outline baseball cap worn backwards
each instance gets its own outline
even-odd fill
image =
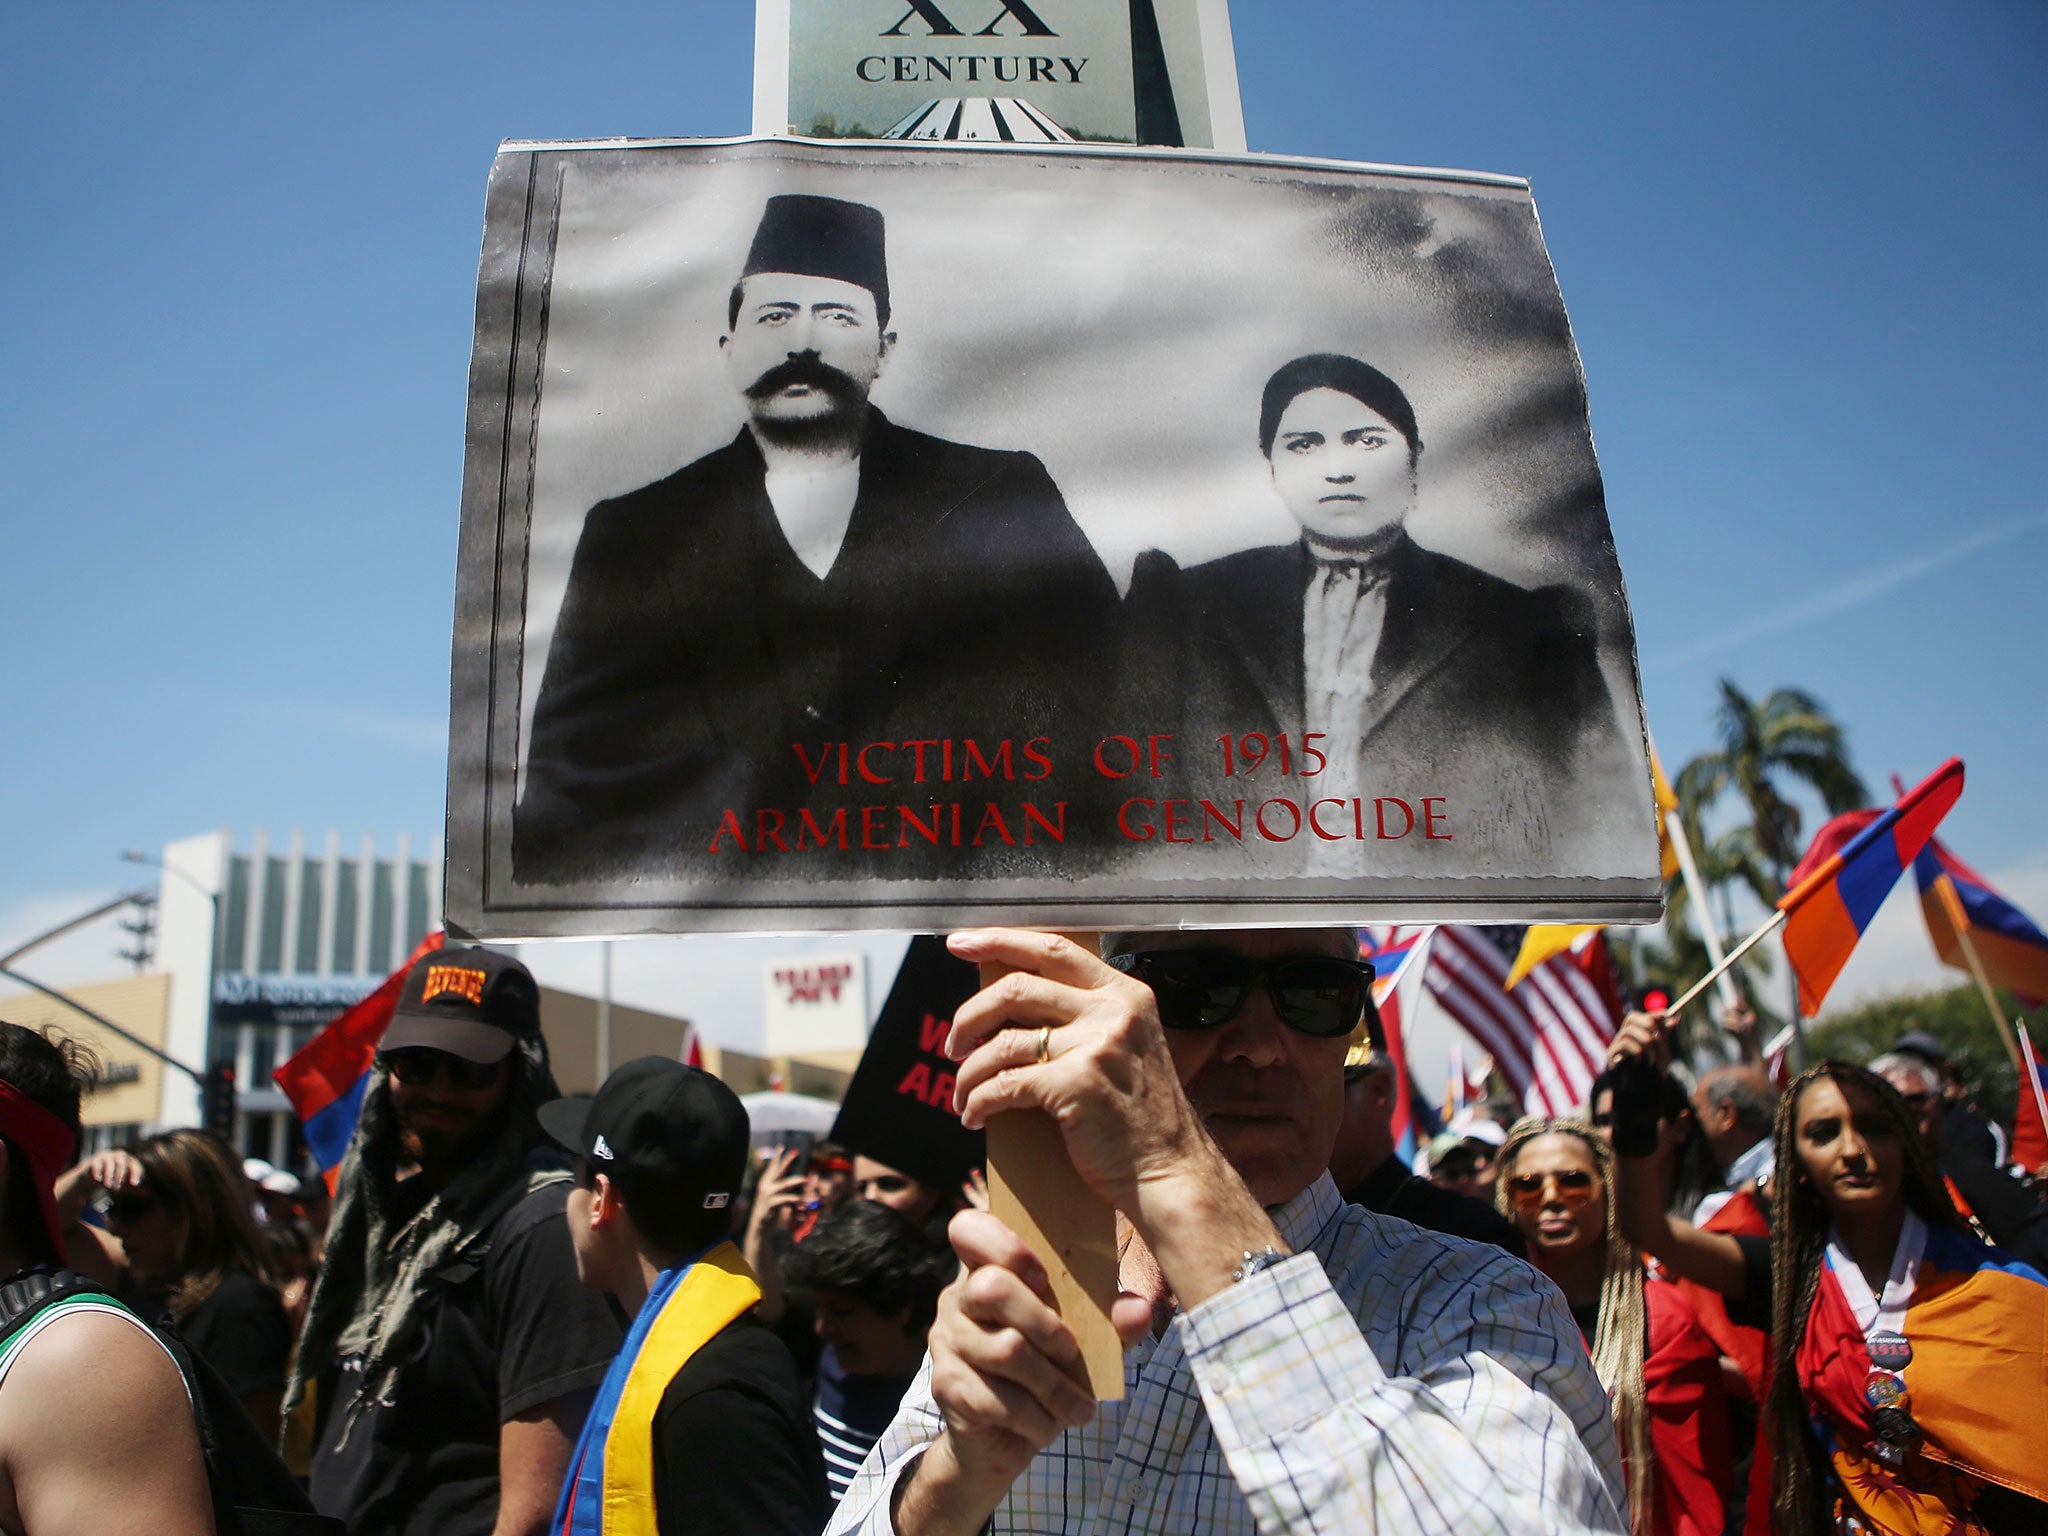
[[[479,947],[434,950],[414,965],[380,1046],[386,1052],[417,1048],[441,1051],[475,1063],[494,1064],[509,1054],[517,1040],[540,1035],[539,987],[525,966],[510,956]]]
[[[590,1099],[557,1100],[539,1107],[539,1120],[548,1134],[618,1186],[629,1202],[658,1201],[692,1210],[725,1209],[738,1197],[747,1158],[750,1128],[746,1111],[735,1092],[712,1074],[664,1057],[646,1056],[620,1065]]]

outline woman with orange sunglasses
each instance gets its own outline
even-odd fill
[[[1720,1536],[1732,1462],[1718,1350],[1674,1285],[1646,1277],[1642,1256],[1624,1239],[1615,1213],[1612,1155],[1606,1140],[1584,1120],[1529,1117],[1512,1128],[1502,1149],[1495,1199],[1526,1237],[1529,1260],[1563,1291],[1612,1401],[1628,1472],[1631,1529],[1635,1536]]]

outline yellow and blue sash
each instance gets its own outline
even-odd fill
[[[550,1530],[557,1536],[655,1536],[653,1419],[669,1383],[695,1352],[761,1299],[759,1286],[736,1246],[725,1241],[693,1262],[661,1273],[640,1310],[599,1391],[580,1436]]]

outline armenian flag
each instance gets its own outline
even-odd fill
[[[1964,764],[1953,757],[1887,809],[1849,812],[1826,823],[1791,878],[1787,892],[1776,904],[1785,915],[1784,948],[1798,978],[1801,1012],[1813,1015],[1893,886],[1930,840],[1937,825],[1960,796],[1964,782]]]
[[[438,931],[427,934],[406,962],[374,991],[335,1018],[301,1049],[272,1072],[273,1079],[292,1105],[330,1193],[355,1128],[378,1046],[391,1018],[408,973],[420,958],[443,945],[445,935]]]
[[[1914,861],[1915,878],[1929,935],[1943,963],[1968,970],[1958,932],[1938,887],[1946,879],[1958,899],[1969,943],[1990,982],[2020,996],[2030,1008],[2048,998],[2048,936],[2025,914],[1937,840],[1931,840]]]
[[[1931,1533],[1982,1530],[1985,1525],[1962,1518],[1980,1496],[1979,1481],[1996,1483],[2036,1500],[2048,1499],[2048,1462],[2040,1456],[2040,1426],[2048,1412],[2048,1384],[2040,1366],[2048,1343],[2048,1282],[2039,1271],[1955,1228],[1925,1225],[1910,1214],[1900,1244],[1920,1247],[1901,1322],[1895,1328],[1910,1345],[1905,1366],[1878,1369],[1850,1295],[1869,1291],[1845,1256],[1831,1248],[1794,1363],[1820,1441],[1832,1461],[1849,1514],[1862,1517],[1871,1531]],[[1919,1437],[1918,1452],[1895,1469],[1878,1458],[1873,1379],[1895,1375],[1905,1390],[1898,1397]]]

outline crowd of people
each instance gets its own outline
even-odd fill
[[[1100,956],[1053,936],[996,930],[954,936],[955,954],[1011,969],[956,1012],[948,1045],[968,1126],[1015,1107],[1051,1112],[1079,1175],[1117,1210],[1121,1396],[1087,1391],[1042,1263],[990,1210],[980,1176],[940,1183],[829,1142],[759,1147],[733,1091],[704,1071],[650,1056],[620,1066],[590,1098],[563,1098],[550,1072],[538,987],[517,961],[481,948],[437,951],[408,976],[332,1194],[187,1128],[76,1160],[83,1059],[64,1041],[0,1024],[0,1531],[35,1536],[218,1531],[672,1536],[676,1533],[1619,1531],[1660,1536],[2048,1531],[2048,1462],[2037,1439],[2048,1393],[2048,1204],[1933,1037],[1910,1034],[1869,1064],[1820,1063],[1781,1088],[1751,1059],[1688,1070],[1666,1015],[1630,1014],[1581,1115],[1533,1118],[1488,1099],[1405,1161],[1392,1137],[1396,1086],[1353,935],[1339,929],[1107,936]],[[1735,1015],[1729,1040],[1754,1040],[1754,1017]]]

